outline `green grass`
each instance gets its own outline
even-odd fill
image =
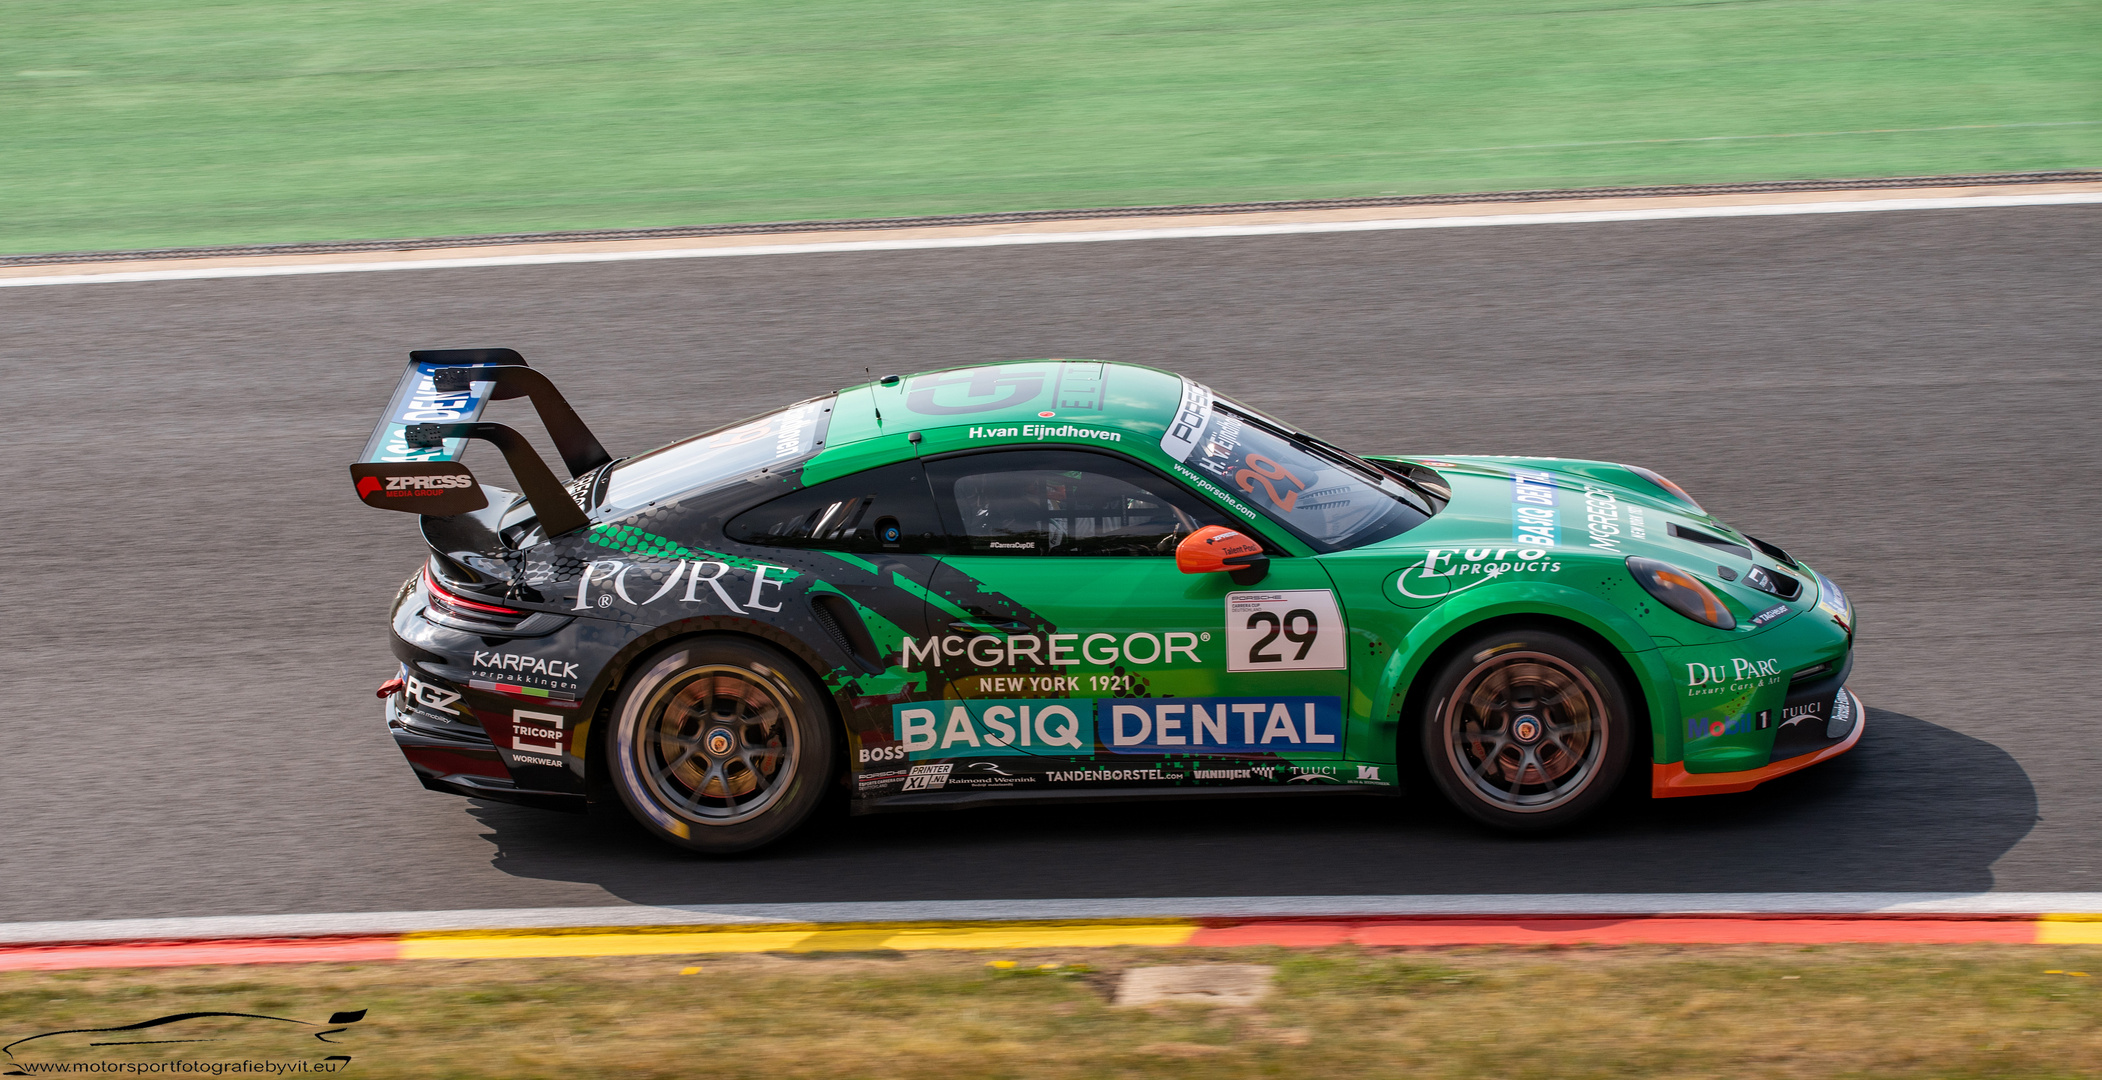
[[[121,1025],[180,1012],[229,1011],[319,1021],[338,1011],[368,1010],[328,1047],[287,1025],[213,1021],[157,1030],[157,1038],[219,1037],[221,1042],[94,1046],[120,1036],[71,1034],[15,1048],[15,1062],[312,1061],[333,1053],[352,1057],[351,1075],[382,1077],[633,1077],[1092,1080],[1099,1078],[1407,1077],[1411,1080],[1607,1080],[1619,1077],[1751,1080],[1854,1078],[2096,1077],[2102,1068],[2102,948],[2018,945],[1965,947],[1745,947],[1291,952],[1277,949],[1103,950],[1005,955],[1021,966],[1005,973],[985,964],[1002,954],[863,953],[404,963],[0,974],[0,1043],[44,1032]],[[1121,973],[1132,966],[1215,962],[1276,964],[1272,995],[1249,1009],[1178,1004],[1119,1009],[1109,1002]],[[1074,977],[1024,976],[1037,962],[1081,961],[1094,970]]]
[[[2102,166],[2102,4],[2087,0],[984,0],[712,0],[334,0],[0,0],[0,251],[12,252],[1611,184]]]

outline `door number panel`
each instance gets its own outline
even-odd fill
[[[1346,631],[1333,591],[1321,590],[1250,591],[1229,593],[1225,598],[1228,671],[1235,672],[1338,670],[1347,667]]]

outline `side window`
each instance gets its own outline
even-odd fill
[[[949,527],[952,551],[959,554],[1009,555],[1172,556],[1179,539],[1205,524],[1228,524],[1223,514],[1166,480],[1130,461],[1104,454],[1062,450],[1019,450],[975,454],[929,462],[928,474]]]
[[[738,515],[724,527],[728,538],[747,544],[830,550],[857,553],[920,553],[943,550],[943,532],[928,489],[925,473],[918,462],[904,462],[834,479],[793,492]]]

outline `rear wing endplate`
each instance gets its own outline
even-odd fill
[[[586,516],[522,435],[503,425],[479,422],[488,401],[529,397],[572,477],[609,462],[611,457],[545,375],[527,366],[521,355],[511,349],[415,350],[388,406],[351,471],[359,498],[368,505],[438,517],[467,513],[487,507],[487,499],[471,471],[458,461],[470,438],[496,444],[538,516],[545,535],[555,536],[585,525]]]

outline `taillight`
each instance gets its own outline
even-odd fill
[[[518,619],[525,617],[529,612],[465,598],[443,588],[435,576],[426,571],[425,580],[433,605],[465,617],[486,619],[491,616],[503,618]]]

